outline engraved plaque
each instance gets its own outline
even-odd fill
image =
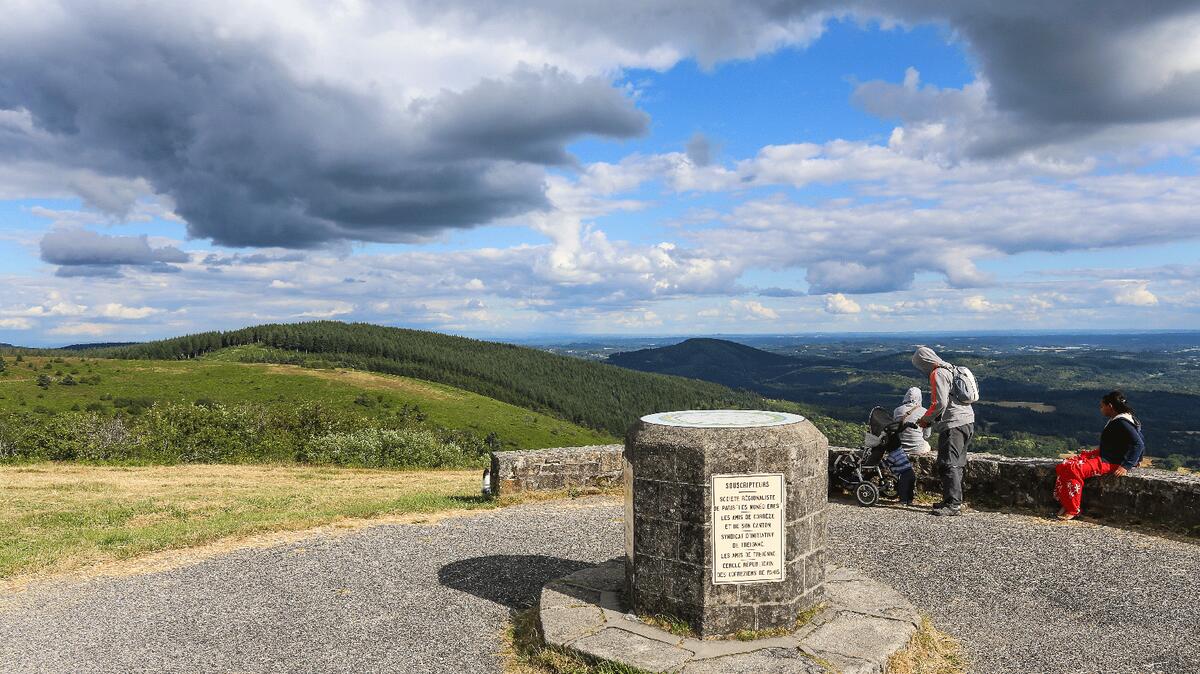
[[[739,474],[713,475],[711,484],[712,500],[713,575],[712,582],[716,584],[731,584],[777,582],[783,581],[785,572],[785,529],[786,495],[783,473],[773,474]]]

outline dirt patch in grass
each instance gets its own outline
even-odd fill
[[[365,389],[400,391],[428,398],[448,400],[465,398],[466,396],[419,381],[403,377],[343,369],[330,370],[305,368],[292,365],[268,364],[252,366],[274,374],[299,375],[309,376],[350,385]]]
[[[913,636],[905,649],[893,655],[889,660],[887,670],[889,674],[966,674],[968,667],[968,661],[960,645],[953,638],[938,630],[928,618],[923,618],[918,630]]]

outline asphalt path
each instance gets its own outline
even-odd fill
[[[44,583],[0,598],[0,672],[499,672],[499,640],[511,611],[532,605],[545,581],[620,555],[622,548],[621,506],[609,498],[592,498],[519,506],[427,524],[385,525],[263,549],[245,549],[173,570],[134,576]],[[1200,673],[1200,545],[1119,529],[976,511],[959,518],[932,518],[923,512],[836,504],[830,509],[830,561],[856,568],[897,588],[967,649],[977,673],[1143,672]]]

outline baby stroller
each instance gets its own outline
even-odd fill
[[[898,479],[881,459],[900,446],[900,432],[906,428],[917,426],[913,422],[893,421],[891,415],[881,407],[876,407],[871,411],[868,421],[869,430],[865,435],[864,446],[852,453],[838,455],[831,467],[831,482],[853,493],[857,501],[864,506],[874,506],[881,496],[893,498],[898,495]]]

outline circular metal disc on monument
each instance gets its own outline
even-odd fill
[[[828,440],[803,416],[771,411],[735,410],[691,410],[647,415],[630,427],[625,443],[625,532],[626,588],[632,611],[643,616],[666,615],[685,621],[701,636],[729,635],[739,631],[793,627],[798,615],[820,602],[825,564]]]

